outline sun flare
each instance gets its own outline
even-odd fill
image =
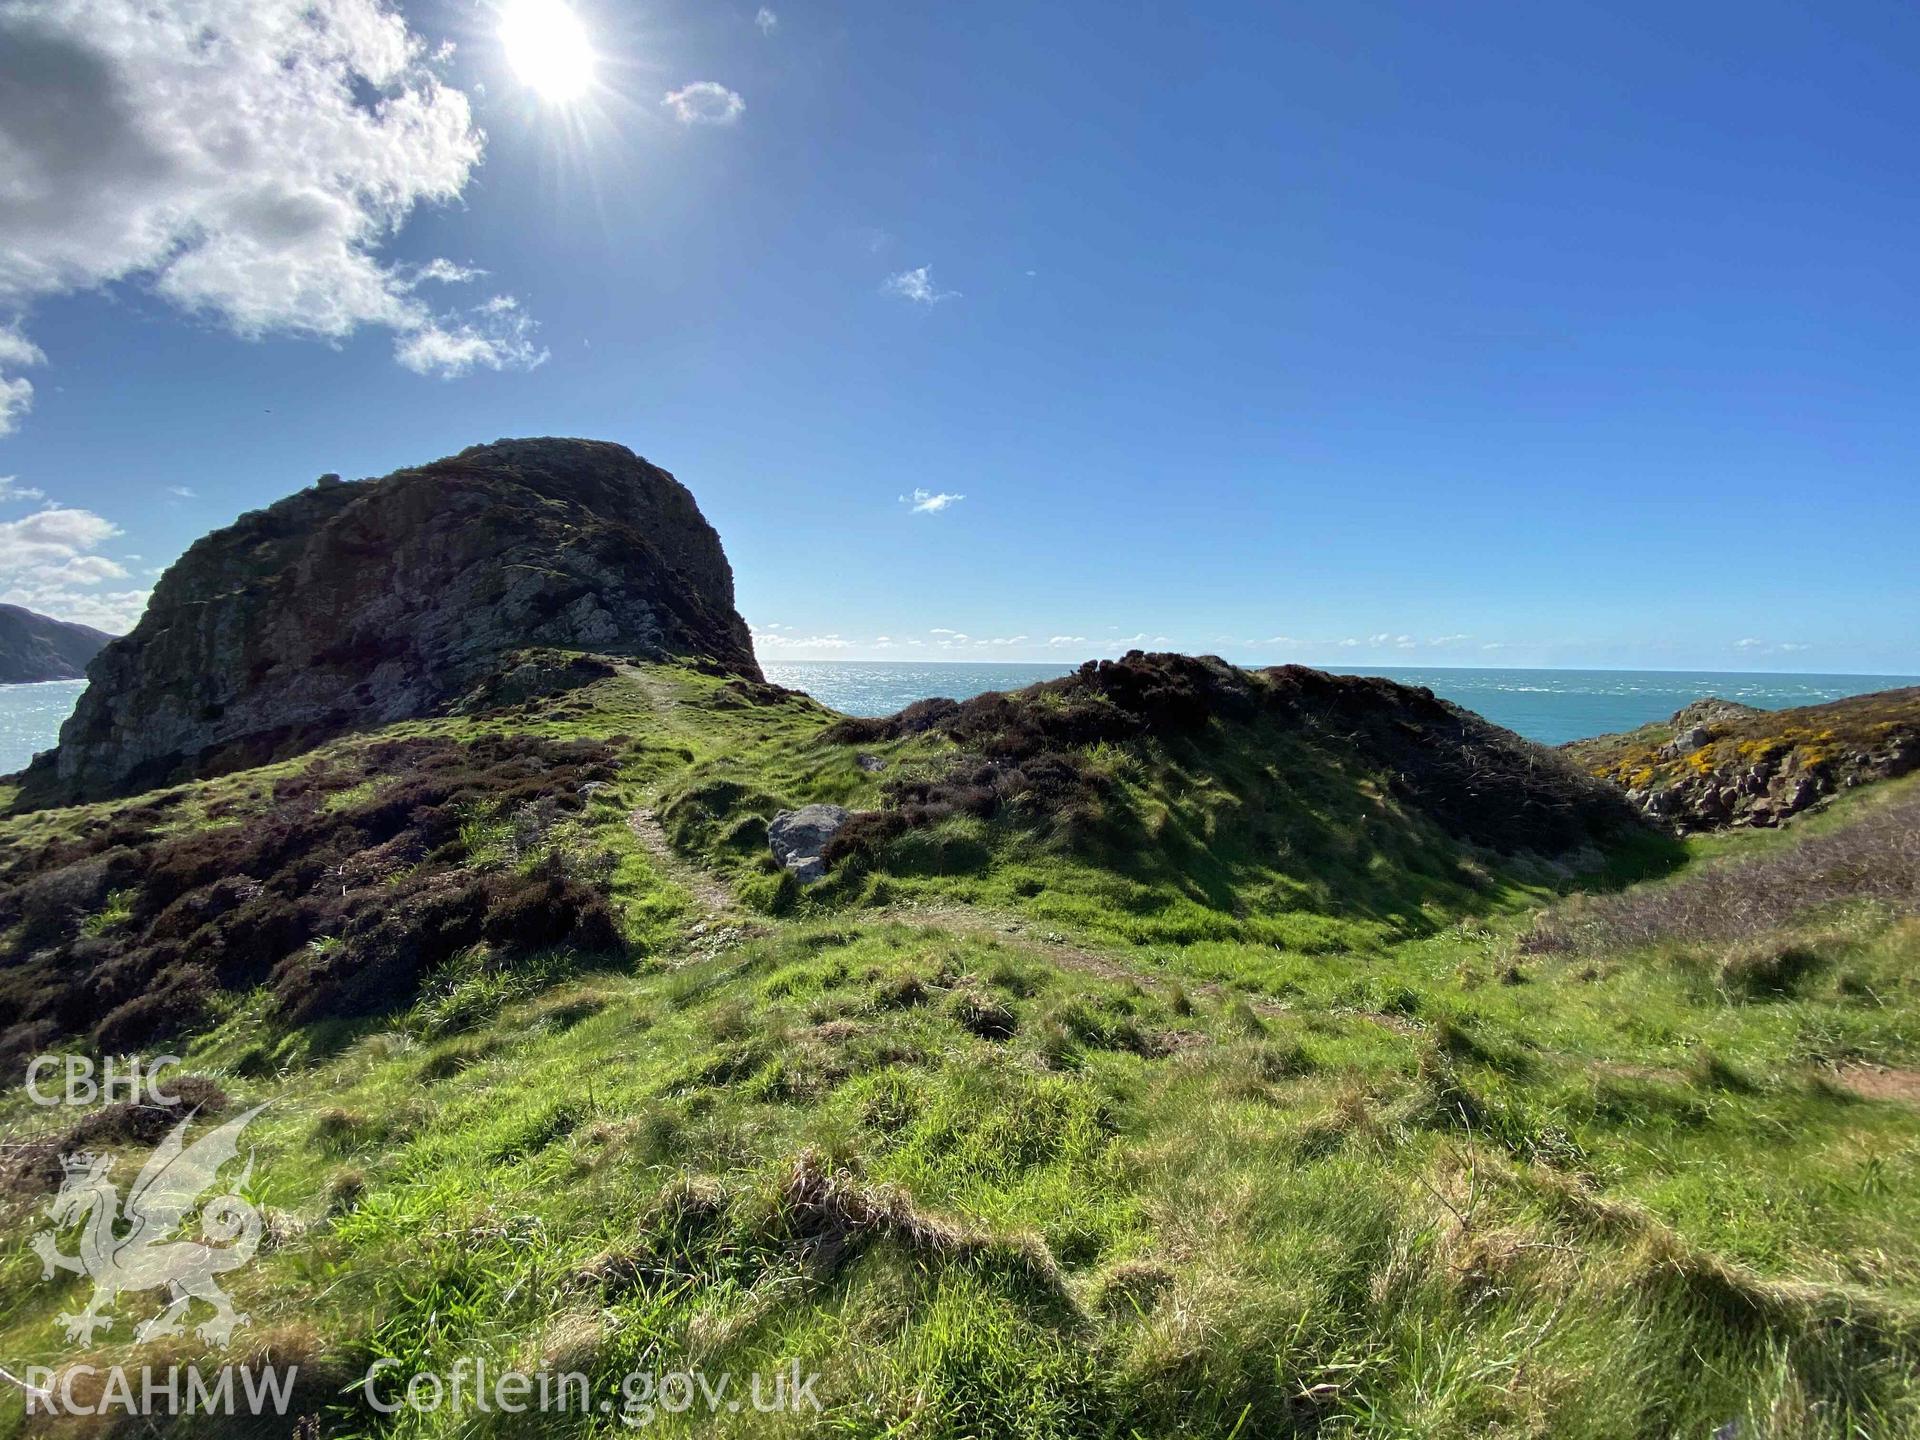
[[[594,81],[595,56],[584,25],[564,0],[507,0],[501,13],[499,36],[509,62],[517,78],[547,101],[566,102],[579,99]]]

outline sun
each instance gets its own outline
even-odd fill
[[[517,78],[547,101],[564,103],[581,98],[594,81],[595,57],[585,27],[564,0],[506,0],[500,16],[499,36],[509,62]]]

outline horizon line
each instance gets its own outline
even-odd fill
[[[1834,677],[1880,679],[1920,680],[1920,672],[1891,672],[1836,670],[1732,670],[1703,667],[1643,667],[1551,665],[1490,665],[1470,666],[1453,664],[1360,666],[1283,661],[1261,664],[1227,661],[1242,668],[1267,668],[1287,664],[1301,664],[1307,668],[1367,674],[1391,670],[1418,670],[1503,671],[1523,673],[1694,674],[1795,677]],[[1077,669],[1080,665],[1117,657],[1093,655],[1075,663],[1003,659],[913,659],[897,657],[796,657],[769,659],[755,655],[759,664],[895,664],[925,666],[1024,667]],[[1173,651],[1147,652],[1213,656],[1226,660],[1215,651]]]

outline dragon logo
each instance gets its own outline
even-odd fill
[[[228,1190],[198,1205],[201,1242],[175,1237],[200,1199],[214,1185],[220,1169],[236,1158],[241,1131],[266,1107],[261,1104],[187,1145],[184,1136],[193,1116],[189,1113],[157,1146],[134,1181],[122,1211],[119,1193],[109,1178],[111,1156],[80,1154],[64,1157],[64,1183],[46,1208],[54,1228],[39,1232],[30,1243],[42,1262],[43,1280],[61,1269],[89,1276],[95,1289],[84,1311],[58,1316],[70,1340],[89,1345],[96,1330],[112,1328],[111,1310],[122,1293],[167,1288],[166,1308],[135,1330],[136,1343],[179,1334],[194,1298],[213,1306],[216,1312],[194,1330],[208,1344],[224,1347],[249,1316],[237,1312],[215,1277],[248,1264],[258,1247],[262,1227],[258,1211],[238,1194],[252,1173],[252,1157]],[[64,1254],[57,1247],[58,1232],[82,1224],[77,1256]]]

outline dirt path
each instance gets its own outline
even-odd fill
[[[709,872],[685,859],[673,849],[655,812],[648,807],[631,812],[628,818],[628,828],[663,875],[691,895],[709,919],[742,919],[732,892],[723,882]]]
[[[1835,1073],[1836,1082],[1865,1099],[1890,1101],[1920,1107],[1920,1070],[1858,1063],[1840,1066]]]
[[[1208,981],[1189,981],[1156,968],[1131,963],[1116,955],[1087,949],[1054,932],[1036,928],[1027,917],[973,907],[913,906],[856,912],[862,922],[923,924],[998,941],[1062,967],[1112,982],[1134,982],[1164,996],[1177,987],[1191,997],[1200,997],[1216,1003],[1245,1002],[1256,1014],[1270,1018],[1299,1013],[1287,1003]],[[1401,1033],[1412,1033],[1423,1027],[1406,1017],[1379,1012],[1352,1010],[1329,1012],[1350,1015]]]
[[[643,691],[658,716],[663,719],[669,719],[680,705],[672,686],[639,666],[627,665],[620,667],[620,675]]]
[[[1114,983],[1133,982],[1164,996],[1178,987],[1189,995],[1222,1004],[1242,999],[1256,1014],[1270,1018],[1296,1013],[1286,1003],[1207,981],[1188,982],[1163,971],[1076,944],[1056,932],[1036,928],[1026,916],[968,906],[898,905],[850,913],[847,918],[863,924],[899,923],[934,927],[969,936],[994,940],[1058,966]],[[724,881],[674,850],[654,810],[642,807],[629,815],[628,827],[661,874],[691,895],[705,916],[691,933],[691,950],[703,954],[765,929],[757,916],[743,910]],[[1405,1017],[1370,1011],[1341,1011],[1400,1033],[1412,1033],[1422,1027]]]

